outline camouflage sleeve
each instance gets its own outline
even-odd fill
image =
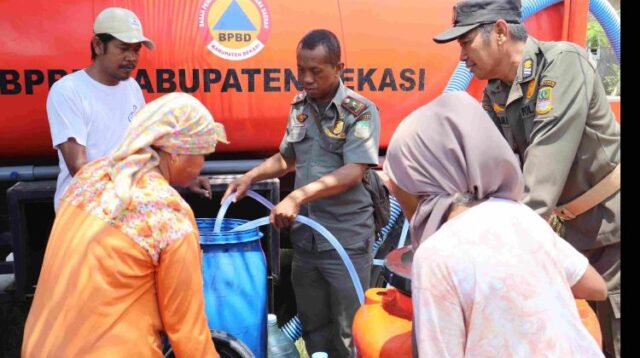
[[[589,105],[589,99],[592,95],[595,75],[593,68],[584,57],[575,52],[563,52],[550,63],[539,78],[540,83],[536,103],[536,112],[531,131],[530,144],[524,154],[525,197],[523,202],[541,215],[546,218],[557,205],[575,158],[585,128]]]

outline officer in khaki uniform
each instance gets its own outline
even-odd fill
[[[280,176],[291,170],[296,169],[295,190],[272,210],[271,223],[279,228],[292,224],[291,239],[294,252],[292,267],[292,281],[307,351],[311,354],[318,351],[327,352],[330,357],[350,357],[352,348],[351,329],[353,318],[359,306],[357,295],[347,270],[334,248],[322,235],[306,226],[292,221],[297,214],[308,216],[325,227],[337,238],[348,254],[363,285],[368,284],[372,260],[372,245],[375,235],[372,201],[362,182],[365,169],[378,164],[379,133],[380,121],[377,108],[372,102],[343,85],[339,77],[343,67],[338,39],[328,30],[313,30],[300,41],[297,54],[298,76],[306,91],[294,97],[291,105],[286,132],[278,153],[231,184],[224,197],[235,190],[237,197],[243,197],[251,183],[267,178]]]
[[[520,0],[469,0],[459,2],[454,8],[454,22],[452,28],[433,38],[435,42],[444,43],[457,39],[461,47],[461,59],[478,78],[490,80],[484,92],[483,106],[505,137],[523,164],[526,188],[523,202],[538,212],[569,242],[584,253],[608,283],[609,300],[596,303],[603,336],[603,349],[606,355],[620,357],[620,192],[619,188],[620,130],[611,110],[601,81],[585,50],[570,42],[541,42],[529,36],[520,21]]]

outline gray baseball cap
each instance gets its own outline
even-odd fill
[[[472,30],[482,24],[493,23],[498,20],[502,19],[509,23],[520,23],[521,13],[521,0],[463,0],[454,5],[453,10],[453,27],[437,35],[432,39],[437,43],[446,43],[454,40]]]

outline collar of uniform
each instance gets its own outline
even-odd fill
[[[504,91],[509,88],[507,87],[505,83],[498,79],[492,79],[487,82],[486,91],[490,94],[488,95],[494,96]]]
[[[343,83],[341,79],[339,77],[339,84],[338,89],[336,93],[332,99],[329,106],[328,105],[327,110],[331,105],[331,104],[335,105],[336,110],[337,109],[341,107],[340,106],[342,102],[347,95],[346,91],[346,87]],[[307,103],[311,104],[317,108],[317,102],[306,96],[305,99],[305,103]]]
[[[514,83],[521,83],[526,82],[530,80],[535,77],[536,70],[537,64],[537,54],[540,50],[538,40],[529,35],[526,41],[524,51],[523,49],[522,59],[518,67]],[[525,71],[525,63],[527,63],[530,62],[531,66],[529,70]]]
[[[499,107],[504,108],[510,88],[507,84],[498,79],[489,80],[486,87],[485,92],[488,96],[493,104],[497,104]],[[494,111],[498,112],[494,107]]]
[[[339,84],[338,89],[335,95],[332,100],[332,103],[337,107],[335,108],[340,108],[341,105],[344,99],[347,95],[346,91],[346,87],[343,83],[341,79],[339,77]]]

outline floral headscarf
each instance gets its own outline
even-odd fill
[[[152,146],[172,154],[182,154],[205,155],[215,151],[217,141],[228,143],[223,125],[215,122],[212,116],[205,106],[193,96],[183,93],[172,93],[161,97],[145,105],[132,121],[123,142],[109,158],[110,169],[109,175],[115,186],[115,192],[104,196],[102,200],[106,214],[112,218],[116,217],[127,207],[131,200],[131,189],[143,175],[158,165],[159,161],[159,156]]]

